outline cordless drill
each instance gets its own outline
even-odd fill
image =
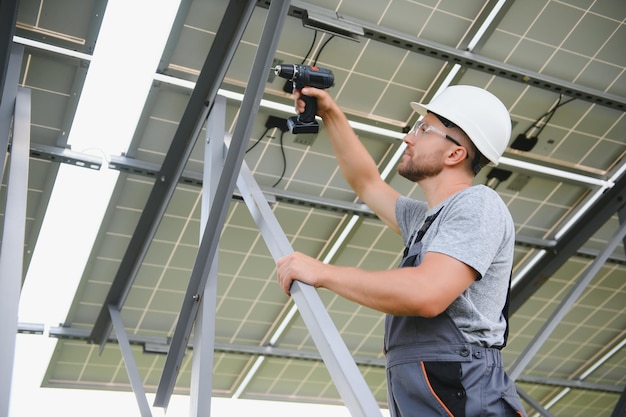
[[[306,86],[322,89],[326,89],[334,85],[334,75],[331,70],[312,66],[293,64],[281,64],[275,66],[274,70],[275,74],[281,77],[292,81],[294,90],[300,90]],[[301,99],[305,102],[305,111],[297,116],[290,117],[286,120],[290,131],[294,134],[307,133],[318,133],[319,126],[315,119],[317,108],[317,98],[301,95]]]

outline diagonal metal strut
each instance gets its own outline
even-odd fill
[[[594,204],[589,211],[585,213],[569,231],[562,236],[543,258],[533,266],[511,291],[511,299],[510,312],[512,316],[572,255],[597,231],[599,227],[606,223],[610,217],[623,208],[626,200],[626,176],[623,175],[612,188],[608,189]]]
[[[375,399],[328,313],[325,308],[315,289],[311,286],[294,280],[291,289],[292,297],[327,368],[339,393],[353,416],[358,417],[381,417],[381,411]],[[237,182],[238,187],[262,235],[267,246],[275,261],[293,252],[292,247],[274,215],[252,174],[244,163]]]
[[[120,265],[108,294],[104,302],[89,338],[90,342],[100,344],[102,350],[111,331],[111,323],[108,306],[113,305],[121,310],[169,202],[175,190],[209,110],[209,105],[213,102],[254,8],[254,1],[247,2],[231,0],[229,4],[195,86],[159,173]]]
[[[154,402],[155,406],[166,407],[171,396],[199,306],[200,296],[206,284],[212,262],[217,252],[219,235],[223,227],[229,202],[235,187],[235,180],[244,158],[245,151],[265,87],[265,81],[274,56],[283,24],[286,17],[289,1],[272,1],[251,70],[238,118],[233,134],[233,141],[226,156],[221,176],[214,197],[216,204],[212,204],[176,326]]]

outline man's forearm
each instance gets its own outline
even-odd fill
[[[336,104],[332,108],[327,111],[323,117],[325,127],[331,140],[332,145],[339,165],[343,175],[352,188],[359,194],[364,184],[373,179],[378,179],[379,176],[378,169],[375,162],[350,125],[345,115]]]

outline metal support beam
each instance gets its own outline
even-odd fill
[[[210,268],[207,282],[200,300],[200,305],[194,328],[194,344],[192,362],[192,372],[190,388],[190,417],[209,417],[211,413],[211,398],[213,374],[218,275],[218,257],[216,252]],[[204,186],[202,192],[201,225],[200,240],[204,234],[211,208],[215,201],[215,195],[223,168],[223,132],[225,131],[226,101],[225,97],[217,96],[212,110],[206,125],[206,133],[204,159]]]
[[[525,401],[535,410],[544,417],[556,417],[548,411],[540,404],[524,391],[518,387],[517,390],[519,396]]]
[[[167,404],[171,395],[199,305],[198,296],[205,287],[211,265],[217,252],[219,238],[225,219],[229,202],[235,186],[235,178],[241,167],[246,148],[263,93],[268,71],[270,69],[289,4],[287,0],[279,1],[274,0],[271,4],[252,67],[239,114],[233,135],[233,142],[227,154],[214,199],[218,204],[212,205],[204,232],[190,278],[186,293],[172,340],[172,345],[167,357],[155,399],[155,405],[162,406]],[[255,2],[249,1],[249,5],[252,10]]]
[[[283,358],[307,361],[323,361],[319,352],[298,350],[267,345],[263,346],[238,344],[215,343],[214,348],[215,352],[244,355],[260,355],[268,357]],[[559,387],[619,394],[623,392],[623,387],[618,385],[599,384],[578,379],[572,380],[521,375],[515,382],[544,385]],[[169,338],[137,334],[128,335],[130,344],[141,346],[146,354],[166,354],[170,348]],[[89,330],[69,327],[51,327],[47,333],[49,337],[67,340],[76,340],[87,341],[89,334]],[[352,356],[355,363],[362,367],[385,368],[385,360],[376,358],[360,356]],[[32,323],[18,323],[18,333],[37,335],[44,335],[44,324]],[[109,343],[117,343],[116,337],[110,337]],[[187,348],[193,350],[195,344],[191,341]]]
[[[340,200],[325,198],[283,189],[261,186],[262,193],[271,201],[304,206],[346,214],[357,215],[366,218],[377,218],[372,210],[362,203],[352,203]],[[97,170],[102,161],[100,158],[87,154],[68,150],[63,148],[35,143],[31,143],[31,158],[35,158],[80,166]],[[119,155],[110,155],[108,168],[118,170],[125,173],[151,178],[157,178],[161,169],[161,165]],[[516,243],[537,249],[552,250],[558,242],[552,239],[540,239],[530,236],[516,235]],[[178,184],[182,184],[201,187],[203,183],[203,174],[199,172],[184,170]],[[592,258],[598,256],[599,251],[588,248],[578,248],[576,255]],[[614,253],[608,258],[608,262],[626,264],[626,255],[621,255]],[[242,197],[238,190],[234,190],[232,198],[236,200],[242,201]],[[623,207],[620,213],[626,211]]]
[[[121,310],[164,213],[173,194],[215,97],[254,8],[254,3],[231,0],[229,4],[201,71],[197,82],[167,153],[160,171],[122,260],[111,287],[92,330],[90,342],[100,344],[102,349],[111,329],[111,325],[108,310],[108,304],[116,305]]]
[[[29,89],[19,88],[15,101],[15,114],[13,128],[13,150],[11,154],[9,165],[6,190],[6,206],[4,211],[3,232],[0,244],[0,370],[0,416],[8,417],[18,321],[18,313],[23,273],[23,268],[25,233],[27,197],[28,191],[30,132],[31,93]]]
[[[557,308],[524,350],[511,367],[508,372],[510,377],[514,380],[521,375],[522,371],[528,364],[543,345],[553,331],[558,325],[602,267],[608,257],[622,241],[626,235],[626,224],[624,222],[611,238],[606,246],[600,254],[584,272]]]
[[[488,73],[494,76],[509,79],[523,84],[597,104],[616,109],[620,111],[626,111],[626,98],[590,88],[501,62],[478,55],[468,51],[454,48],[401,32],[342,14],[341,20],[355,27],[363,29],[364,37],[396,47],[448,62],[452,64],[459,64],[465,68]],[[319,10],[323,8],[303,1],[293,0],[288,14],[301,20],[306,14],[309,9]],[[267,1],[258,1],[258,6],[267,8]],[[331,10],[325,9],[328,14],[336,13]]]
[[[291,294],[301,316],[306,325],[315,344],[322,357],[339,393],[353,416],[382,416],[381,411],[374,397],[357,367],[348,349],[327,312],[315,289],[311,286],[294,280],[291,289]],[[237,184],[252,215],[275,261],[293,252],[291,245],[270,208],[267,204],[250,171],[244,163]]]
[[[99,170],[101,167],[103,162],[103,158],[79,152],[73,151],[69,149],[61,147],[53,146],[37,143],[31,143],[30,156],[34,158],[51,161],[52,162],[62,163],[95,170]]]
[[[324,198],[282,189],[267,187],[261,187],[264,194],[271,197],[277,201],[287,203],[319,208],[343,213],[356,214],[370,218],[376,218],[376,214],[364,204],[360,203],[352,203],[344,201]],[[109,169],[115,169],[124,172],[153,178],[158,174],[159,168],[158,164],[146,162],[122,156],[118,156],[110,155]],[[181,184],[196,186],[203,186],[203,181],[202,174],[194,171],[184,171],[180,181]],[[235,189],[232,198],[242,200],[241,194]]]
[[[537,290],[599,229],[613,215],[624,206],[626,199],[626,175],[618,179],[613,187],[605,191],[589,210],[564,234],[542,259],[538,261],[512,289],[510,311],[513,315],[533,293]]]
[[[601,392],[616,393],[621,392],[621,387],[617,385],[612,385],[589,382],[579,379],[567,379],[553,378],[539,377],[527,375],[520,375],[516,380],[516,382],[520,382],[557,387]]]
[[[133,356],[127,333],[126,333],[120,313],[115,305],[108,305],[109,313],[123,358],[126,370],[142,417],[152,417],[152,413],[148,402],[146,396],[145,390]]]
[[[465,69],[470,69],[518,82],[529,86],[538,88],[607,107],[626,112],[626,98],[566,81],[550,76],[497,61],[468,51],[456,49],[448,46],[413,36],[404,34],[369,23],[363,23],[366,38],[376,40],[434,58],[438,58],[447,62],[460,65]]]

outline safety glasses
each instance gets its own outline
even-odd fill
[[[463,147],[458,141],[449,135],[442,131],[422,121],[418,120],[413,127],[408,133],[418,137],[421,134],[426,134],[432,132],[437,134],[453,142],[455,145]]]

